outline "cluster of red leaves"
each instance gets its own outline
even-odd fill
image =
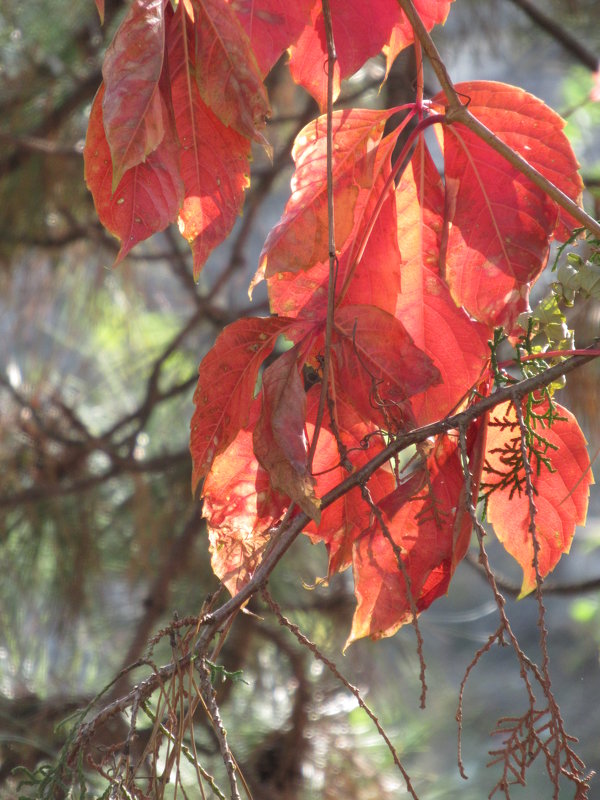
[[[330,352],[326,410],[313,459],[309,459],[323,377],[329,270],[325,116],[310,123],[296,138],[291,196],[281,220],[266,239],[255,281],[267,281],[272,317],[239,320],[224,330],[200,366],[191,433],[194,490],[202,482],[214,570],[233,594],[253,575],[274,527],[292,503],[312,519],[306,533],[327,546],[330,574],[353,566],[358,604],[349,640],[389,635],[444,592],[468,546],[471,529],[458,436],[446,433],[416,452],[410,465],[388,464],[323,511],[318,499],[380,452],[393,436],[444,417],[491,388],[488,339],[497,325],[511,331],[519,314],[527,308],[529,288],[545,267],[552,238],[568,236],[572,223],[552,200],[463,125],[444,123],[445,96],[439,95],[428,103],[406,107],[403,122],[383,135],[398,110],[341,110],[333,113],[333,185],[336,251],[335,310]],[[327,55],[321,1],[180,0],[175,12],[165,0],[135,0],[106,57],[104,83],[93,105],[86,148],[86,177],[103,224],[122,241],[118,261],[139,241],[176,219],[192,247],[196,274],[213,248],[227,235],[242,204],[251,140],[262,141],[260,130],[270,109],[262,80],[282,52],[290,47],[292,75],[324,105]],[[537,99],[513,86],[475,81],[455,87],[481,122],[576,201],[582,191],[577,165],[558,116]],[[552,569],[585,516],[590,475],[585,442],[575,420],[564,411],[565,419],[544,434],[554,443],[547,463],[534,479],[539,575]],[[337,57],[334,86],[383,48],[389,65],[401,49],[413,41],[413,32],[395,0],[330,0]],[[536,584],[527,495],[499,485],[489,499],[489,516],[506,547],[524,568],[524,592]],[[504,407],[470,427],[467,448],[476,487],[484,469],[496,477],[521,434],[512,409]],[[408,165],[398,181],[392,160],[399,134],[412,116],[418,120],[417,131],[435,121],[444,167],[441,177],[420,131]],[[428,29],[445,19],[451,2],[420,0],[414,3]]]

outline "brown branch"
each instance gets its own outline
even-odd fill
[[[554,366],[537,375],[507,387],[503,387],[490,396],[483,398],[462,412],[411,431],[398,437],[365,465],[335,487],[321,499],[321,507],[325,508],[352,488],[364,482],[381,466],[409,446],[424,441],[430,437],[453,430],[458,430],[484,414],[499,404],[519,394],[524,395],[546,386],[561,376],[565,375],[595,359],[596,355],[576,356]],[[588,350],[594,351],[593,344]]]
[[[128,678],[127,666],[138,660],[146,648],[150,639],[157,620],[162,616],[168,607],[170,587],[187,563],[190,551],[202,524],[201,506],[196,505],[180,534],[171,540],[167,552],[162,556],[160,567],[149,588],[144,602],[145,612],[138,624],[125,656],[122,660],[122,667],[119,673],[119,678],[114,684],[109,697],[116,698],[127,690]]]
[[[463,103],[455,88],[447,70],[434,43],[416,11],[411,0],[398,0],[431,63],[448,101],[448,107],[446,111],[446,124],[460,123],[469,129],[550,197],[584,227],[600,237],[600,224],[590,216],[578,205],[523,158],[507,145],[474,116]]]
[[[574,36],[553,18],[549,16],[528,0],[509,0],[555,40],[568,52],[575,56],[580,62],[592,71],[597,71],[599,64],[599,57],[589,50]]]
[[[273,532],[270,544],[263,559],[247,584],[235,595],[215,610],[204,615],[201,620],[202,629],[194,650],[176,662],[172,662],[157,670],[127,694],[110,703],[98,712],[90,721],[82,726],[71,747],[71,754],[81,748],[91,737],[96,729],[114,716],[131,707],[133,702],[143,702],[178,671],[188,666],[192,659],[205,655],[212,640],[218,631],[248,600],[265,586],[272,571],[310,520],[302,511],[295,516],[287,516]],[[479,417],[495,406],[519,394],[523,395],[552,383],[558,376],[572,371],[592,360],[596,356],[576,356],[538,375],[497,391],[494,395],[484,398],[463,412],[415,430],[400,437],[364,466],[335,487],[321,499],[321,507],[326,508],[352,489],[365,483],[376,470],[395,455],[411,445],[452,429],[466,429],[470,422]],[[521,662],[531,669],[538,680],[541,676],[537,667],[521,652]],[[504,598],[496,591],[502,605]]]
[[[560,596],[573,596],[600,591],[600,577],[596,577],[572,583],[544,583],[543,589],[544,595],[553,594]],[[505,594],[513,598],[517,598],[521,592],[521,585],[513,581],[496,571],[495,576],[498,588]],[[468,552],[463,560],[479,574],[485,578],[485,573],[481,565],[475,556]],[[523,600],[531,599],[532,595],[527,595]]]
[[[414,799],[418,799],[408,774],[400,761],[398,754],[378,718],[364,700],[359,689],[348,681],[340,672],[335,663],[325,656],[314,643],[303,634],[299,627],[294,624],[284,616],[281,610],[268,591],[264,588],[262,595],[265,601],[278,620],[281,625],[289,629],[300,643],[311,651],[317,660],[321,661],[355,698],[360,706],[373,722],[379,734],[386,744],[396,765],[404,778],[407,790]]]

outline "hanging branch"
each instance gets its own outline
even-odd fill
[[[356,698],[357,702],[374,724],[379,734],[386,744],[392,756],[394,762],[404,778],[407,790],[414,800],[419,800],[409,776],[401,762],[398,754],[378,718],[364,700],[359,689],[348,681],[339,671],[335,663],[326,657],[313,642],[304,635],[300,629],[285,616],[266,588],[264,588],[261,593],[265,601],[278,620],[280,624],[290,630],[302,646],[306,647],[312,652],[316,659],[322,662],[352,695]]]
[[[323,13],[325,24],[328,57],[327,62],[327,109],[326,113],[327,137],[326,169],[327,177],[328,248],[329,266],[326,324],[322,382],[313,436],[308,456],[308,468],[311,472],[323,418],[328,391],[335,302],[335,297],[337,262],[335,239],[335,227],[333,185],[333,124],[332,126],[334,66],[337,61],[329,0],[322,0]]]

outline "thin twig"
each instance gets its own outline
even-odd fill
[[[417,642],[417,651],[420,667],[420,679],[421,687],[420,706],[423,710],[426,706],[427,685],[426,680],[426,664],[424,656],[424,644],[418,620],[418,613],[412,589],[412,581],[404,562],[401,549],[394,539],[384,519],[382,511],[374,502],[367,486],[363,485],[361,489],[362,496],[376,518],[383,534],[393,550],[399,570],[404,579],[406,587],[406,595],[410,606],[412,617],[412,624],[415,631]]]
[[[405,781],[407,790],[414,799],[419,800],[413,787],[409,776],[402,764],[396,750],[377,717],[363,699],[359,689],[348,681],[339,671],[335,663],[326,657],[311,640],[307,638],[297,626],[284,616],[281,610],[265,587],[261,592],[263,597],[280,623],[291,631],[300,643],[311,651],[317,660],[321,661],[344,686],[353,694],[359,705],[373,722],[378,732],[385,742],[397,767],[400,771]]]
[[[542,11],[529,0],[509,0],[516,6],[564,48],[568,52],[575,56],[578,60],[592,71],[596,71],[599,66],[599,57],[584,46],[578,38],[565,29],[564,25]]]
[[[201,659],[198,663],[198,668],[200,676],[200,686],[206,707],[211,719],[221,752],[221,756],[226,769],[230,784],[231,796],[231,800],[241,800],[237,785],[236,772],[237,768],[227,740],[227,735],[221,719],[219,709],[216,700],[215,691],[210,678],[210,671],[204,659]]]
[[[337,58],[335,47],[329,0],[322,0],[322,4],[326,35],[328,57],[327,62],[327,73],[326,150],[328,233],[329,267],[327,309],[322,382],[313,435],[308,456],[308,470],[311,472],[323,419],[328,392],[331,350],[335,305],[335,294],[337,270],[337,261],[335,241],[335,228],[333,182],[333,92],[334,69]]]

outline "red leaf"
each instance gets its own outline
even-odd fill
[[[440,247],[443,225],[444,194],[440,178],[425,144],[424,138],[420,136],[414,155],[397,188],[398,222],[398,238],[405,263],[402,268],[402,290],[399,296],[396,313],[417,346],[429,356],[441,374],[442,381],[413,398],[411,402],[417,425],[424,425],[442,418],[452,411],[480,377],[489,357],[488,339],[491,333],[487,328],[471,319],[462,309],[456,306],[438,272]]]
[[[403,404],[406,399],[426,389],[440,379],[439,372],[427,355],[417,348],[401,322],[390,314],[372,306],[344,306],[336,311],[334,323],[335,334],[332,348],[334,363],[336,387],[352,388],[353,403],[363,418],[372,420],[389,431],[391,423],[403,429],[407,420],[407,409]]]
[[[289,67],[294,81],[305,88],[316,100],[321,110],[325,111],[327,99],[327,90],[328,62],[325,28],[321,0],[313,4],[310,16],[310,22],[306,24],[295,45],[290,48],[290,56]],[[338,58],[333,65],[333,102],[339,97],[340,87],[340,64]]]
[[[344,449],[345,465],[342,464],[338,443],[329,419],[325,419],[320,433],[313,463],[317,494],[321,497],[340,483],[353,471],[360,468],[382,450],[384,445],[383,438],[374,426],[364,421],[359,415],[349,399],[338,393],[335,403],[335,425],[341,445]],[[329,555],[329,575],[347,568],[352,562],[352,545],[357,536],[369,525],[370,510],[361,497],[360,487],[356,487],[322,511],[320,525],[310,524],[304,531],[315,541],[324,541]],[[394,490],[395,478],[387,465],[375,472],[368,482],[369,491],[375,503]],[[318,383],[308,392],[307,407],[307,434],[310,442],[314,433],[314,423],[321,388]]]
[[[268,73],[282,54],[298,37],[309,20],[310,10],[313,0],[294,0],[294,2],[282,2],[282,0],[235,0],[235,10],[252,44],[256,59],[263,75]]]
[[[196,489],[199,481],[208,471],[216,455],[224,451],[235,438],[239,430],[246,427],[260,367],[272,351],[280,334],[290,327],[290,320],[272,317],[241,319],[226,327],[218,337],[214,345],[200,364],[198,384],[194,396],[196,408],[191,421],[191,436],[190,445],[193,463],[192,488]]]
[[[220,0],[192,0],[195,17],[195,63],[202,66],[195,71],[196,82],[203,102],[213,110],[225,125],[233,128],[243,135],[264,143],[264,138],[258,131],[263,128],[270,111],[266,90],[263,84],[263,74],[258,65],[249,39],[232,5]]]
[[[177,12],[167,15],[167,39],[172,98],[177,132],[181,144],[180,155],[180,170],[185,186],[185,199],[179,214],[179,230],[191,245],[194,262],[194,274],[196,278],[209,254],[229,233],[241,208],[245,189],[249,184],[249,163],[250,147],[249,140],[225,125],[202,100],[195,81],[196,65],[194,61],[194,28],[187,16],[184,3],[179,3]]]
[[[433,451],[427,460],[428,480],[412,500],[406,503],[395,513],[387,514],[383,503],[383,517],[392,540],[397,548],[396,552],[377,521],[355,542],[353,565],[357,605],[347,646],[365,635],[376,639],[394,634],[399,627],[413,619],[411,596],[417,613],[423,611],[438,597],[446,592],[455,568],[467,550],[471,530],[470,519],[464,514],[463,474],[455,441],[444,436],[439,438]],[[417,490],[424,482],[415,479]]]
[[[252,432],[258,413],[260,402],[255,400],[250,411],[252,420],[247,429],[241,430],[225,450],[216,457],[204,484],[204,499],[203,510],[207,523],[213,571],[224,583],[233,596],[250,580],[261,560],[263,551],[270,538],[269,528],[279,519],[285,508],[285,500],[271,491],[268,475],[258,463],[253,451]]]
[[[354,228],[338,251],[336,294],[338,304],[370,304],[394,314],[400,285],[400,271],[401,259],[396,228],[396,200],[393,186],[387,182],[391,171],[390,159],[400,128],[382,141],[377,149],[371,186],[359,192],[354,211]],[[328,262],[322,262],[307,270],[296,273],[278,272],[267,281],[271,309],[273,313],[312,319],[325,319],[329,268]],[[385,197],[371,231],[368,230],[381,197]],[[357,264],[363,237],[368,235],[366,246]]]
[[[406,47],[415,41],[413,29],[403,12],[399,23],[393,30],[389,42],[383,49],[386,56],[386,78],[396,56]],[[428,32],[437,24],[444,24],[448,15],[451,3],[455,0],[413,0],[413,4]]]
[[[539,547],[538,562],[540,576],[545,577],[556,566],[562,554],[569,551],[576,525],[585,524],[590,485],[593,481],[585,439],[573,415],[556,403],[557,410],[564,419],[555,421],[549,428],[538,422],[534,430],[549,443],[545,456],[549,459],[553,472],[531,455],[530,459],[534,473],[532,480],[534,491],[536,536]],[[524,467],[518,470],[520,490],[514,492],[514,485],[496,488],[488,498],[487,516],[504,547],[519,563],[524,572],[521,597],[536,587],[536,577],[533,565],[533,544],[530,532],[529,500],[526,489]],[[487,484],[498,485],[502,475],[509,472],[508,460],[516,458],[522,463],[520,445],[520,432],[516,412],[511,404],[506,403],[496,407],[490,414],[484,477]],[[547,412],[547,402],[534,409],[539,413]],[[544,447],[538,442],[537,447]]]
[[[518,314],[528,307],[529,286],[539,275],[547,260],[550,240],[555,232],[561,238],[565,236],[570,220],[562,213],[559,218],[557,205],[477,136],[460,124],[444,125],[444,152],[449,232],[447,246],[446,277],[455,301],[479,320],[493,326],[503,325],[510,330]],[[517,88],[493,82],[472,82],[456,85],[459,94],[469,99],[469,110],[485,125],[573,199],[579,200],[582,186],[572,149],[562,130],[564,123],[559,116],[536,98]],[[443,94],[434,99],[434,104],[443,104]]]
[[[164,0],[134,0],[106,53],[102,70],[105,89],[103,104],[103,116],[105,132],[112,156],[114,189],[126,171],[144,161],[158,146],[165,135],[163,106],[158,87],[163,64],[164,46]]]
[[[137,243],[162,230],[175,220],[183,195],[183,187],[179,176],[176,147],[171,137],[166,137],[144,162],[126,172],[113,195],[111,157],[103,126],[102,105],[104,89],[101,85],[92,106],[84,151],[85,180],[93,196],[97,214],[104,227],[120,240],[121,246],[115,264],[120,262]]]
[[[280,272],[296,272],[326,261],[328,257],[326,146],[326,118],[322,116],[306,126],[297,137],[292,153],[296,166],[292,182],[292,195],[286,206],[282,219],[267,237],[261,256],[261,262],[254,284],[263,277],[268,278]],[[333,114],[335,231],[336,247],[341,249],[354,228],[355,213],[362,190],[362,204],[368,199],[373,184],[377,159],[377,149],[386,121],[394,110],[380,111],[355,109],[337,111]]]
[[[345,78],[357,71],[369,58],[378,54],[384,47],[387,51],[388,67],[400,51],[415,40],[413,31],[396,0],[331,0],[332,27],[337,57],[334,84],[334,101],[339,93],[340,78]],[[306,26],[295,47],[291,48],[290,68],[295,81],[303,86],[315,97],[321,108],[325,109],[327,89],[327,50],[321,0],[313,5],[310,24]],[[428,30],[436,23],[445,21],[451,0],[416,0],[415,6]]]
[[[373,182],[369,191],[364,193],[367,201],[357,204],[356,223],[347,247],[342,251],[338,260],[338,305],[361,305],[370,304],[394,315],[396,299],[400,289],[400,271],[402,260],[398,240],[396,198],[392,181],[387,182],[391,174],[391,157],[401,128],[397,128],[394,132],[385,138],[378,147]],[[374,214],[377,214],[374,224],[370,228]],[[364,251],[360,252],[365,237]]]
[[[254,450],[259,463],[267,470],[273,488],[284,493],[317,523],[320,518],[319,503],[315,495],[313,481],[308,471],[307,456],[307,441],[304,428],[306,416],[306,397],[299,369],[298,348],[294,346],[263,371],[262,411],[254,431]]]

